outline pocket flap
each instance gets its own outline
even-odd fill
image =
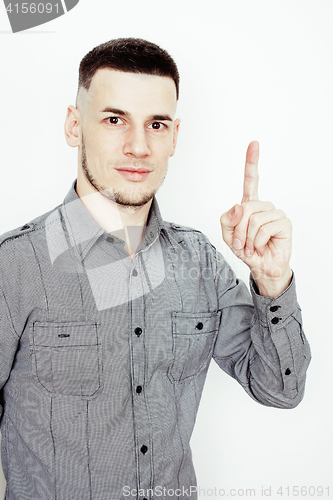
[[[215,332],[219,328],[221,313],[221,311],[218,311],[210,313],[194,313],[174,312],[172,313],[173,321],[172,320],[173,328],[173,334],[189,335],[198,334],[206,334],[210,332]]]
[[[64,323],[50,323],[35,322],[33,326],[33,342],[34,346],[53,347],[79,347],[99,345],[98,332],[97,333],[98,323],[89,324],[85,323],[72,323],[68,322]]]

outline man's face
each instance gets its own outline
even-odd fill
[[[81,160],[79,165],[78,184],[84,194],[98,190],[121,205],[140,206],[151,200],[161,184],[166,174],[169,157],[174,154],[180,120],[174,120],[176,108],[176,89],[173,80],[167,77],[128,73],[107,69],[100,69],[93,77],[89,91],[81,88],[78,97],[78,107],[80,118],[79,131],[79,156]]]

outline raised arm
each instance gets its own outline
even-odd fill
[[[292,273],[289,264],[291,252],[291,244],[292,226],[290,221],[282,210],[277,210],[271,202],[260,201],[258,195],[258,186],[259,176],[258,171],[259,145],[257,141],[253,141],[249,145],[247,150],[244,174],[243,195],[241,204],[236,204],[227,212],[220,217],[223,239],[237,257],[241,259],[250,269],[253,277],[261,295],[274,298],[281,294],[290,284]]]

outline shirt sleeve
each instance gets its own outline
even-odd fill
[[[293,408],[303,399],[306,373],[311,357],[309,345],[303,332],[301,310],[297,302],[294,274],[289,286],[282,294],[275,298],[260,296],[251,275],[250,284],[251,296],[244,282],[236,278],[232,270],[225,262],[219,253],[216,282],[221,314],[221,322],[213,353],[213,357],[219,366],[227,373],[237,380],[251,397],[262,404],[279,408]]]
[[[15,357],[19,341],[19,337],[16,333],[13,324],[9,309],[7,304],[5,295],[1,287],[1,282],[0,285],[0,419],[3,412],[3,387],[8,379]]]

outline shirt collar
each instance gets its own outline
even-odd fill
[[[71,246],[76,247],[82,260],[84,259],[88,252],[102,235],[108,234],[97,222],[88,211],[76,193],[76,179],[70,189],[63,202],[62,208],[62,212],[70,240]],[[162,218],[156,198],[154,197],[149,212],[143,240],[137,250],[149,246],[159,237],[161,230],[168,233],[166,224]],[[119,242],[124,242],[120,238],[115,238]]]

